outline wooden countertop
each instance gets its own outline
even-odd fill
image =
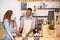
[[[60,37],[39,37],[39,40],[60,40]],[[34,40],[35,37],[28,37],[27,36],[28,40]],[[16,37],[15,40],[22,40],[22,37]]]
[[[49,31],[48,26],[50,25],[43,25],[42,30],[43,28],[43,37],[39,37],[38,36],[39,40],[60,40],[60,37],[57,37],[55,33],[53,35],[49,35],[48,29]],[[23,37],[15,37],[15,40],[22,40]],[[35,37],[28,37],[27,36],[28,40],[34,40]]]

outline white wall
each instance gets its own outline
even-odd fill
[[[49,10],[38,10],[38,7],[37,9],[37,10],[35,14],[35,16],[48,16],[48,11],[51,11]],[[34,9],[34,6],[39,7],[42,3],[42,2],[27,2],[27,8],[31,8]],[[43,2],[49,6],[45,7],[48,8],[54,8],[52,7],[57,8],[55,7],[59,8],[59,2]],[[47,20],[47,18],[39,18],[42,19]],[[20,13],[22,13],[26,12],[24,11],[22,12]]]
[[[0,19],[1,23],[3,20],[3,16],[7,10],[12,10],[13,11],[13,15],[12,18],[16,17],[17,26],[19,27],[19,23],[20,13],[21,15],[20,10],[20,2],[17,2],[17,0],[0,0]]]

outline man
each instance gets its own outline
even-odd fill
[[[19,28],[19,33],[18,34],[21,35],[21,33],[20,33],[22,31],[22,34],[25,34],[25,36],[29,36],[33,31],[35,29],[35,22],[36,22],[36,19],[31,16],[32,13],[32,9],[31,8],[29,8],[26,10],[26,16],[23,16],[20,22],[20,28]],[[27,20],[29,23],[27,24]],[[24,22],[26,23],[26,25],[24,24]],[[30,24],[32,25],[29,27]],[[28,27],[26,25],[28,25]],[[26,22],[25,21],[26,21]],[[29,24],[29,25],[28,24]],[[25,31],[25,32],[24,32]]]

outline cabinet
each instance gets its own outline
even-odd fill
[[[60,24],[56,24],[56,36],[60,36]]]

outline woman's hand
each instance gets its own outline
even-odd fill
[[[14,40],[13,36],[12,38],[11,36],[12,40]]]
[[[11,39],[14,40],[14,38]]]

